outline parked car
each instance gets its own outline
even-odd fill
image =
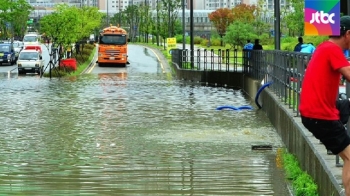
[[[19,55],[17,62],[18,70],[18,74],[35,73],[41,74],[43,72],[44,66],[44,62],[42,58],[41,53],[37,50],[22,50]]]
[[[0,43],[0,65],[5,64],[5,63],[8,64],[12,65],[15,64],[16,60],[16,57],[14,49],[13,44],[9,43]]]

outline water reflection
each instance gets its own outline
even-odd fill
[[[0,77],[1,98],[7,103],[0,105],[0,121],[4,124],[0,128],[0,146],[2,150],[0,155],[0,195],[151,195],[286,195],[282,176],[276,179],[275,151],[251,151],[251,144],[271,144],[275,147],[282,146],[281,142],[265,115],[257,110],[249,111],[215,111],[218,105],[244,105],[252,103],[238,90],[198,86],[178,81],[168,80],[166,76],[155,74],[127,72],[129,73],[98,74],[78,77],[74,80],[68,78],[58,80],[38,79],[34,77],[12,78]]]

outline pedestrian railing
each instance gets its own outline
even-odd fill
[[[302,80],[303,78],[305,69],[310,59],[311,55],[309,54],[285,51],[271,50],[259,50],[261,51],[220,49],[216,50],[212,49],[211,50],[201,49],[193,50],[193,57],[190,50],[174,49],[172,55],[172,61],[178,65],[181,69],[185,69],[209,71],[217,71],[240,72],[253,78],[254,79],[266,82],[273,82],[270,88],[279,98],[284,103],[295,112],[296,116],[299,116],[299,100]]]

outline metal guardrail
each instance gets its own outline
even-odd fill
[[[304,74],[306,66],[311,58],[311,54],[284,51],[266,50],[255,51],[247,50],[240,51],[240,50],[219,49],[215,50],[198,49],[194,51],[194,61],[192,64],[189,50],[174,49],[172,55],[172,62],[176,63],[180,68],[185,69],[209,71],[219,71],[240,72],[253,78],[254,79],[266,82],[272,81],[274,84],[269,87],[279,98],[279,99],[295,112],[296,116],[300,115],[298,110],[300,102],[299,100],[301,88],[301,84]]]

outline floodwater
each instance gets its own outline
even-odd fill
[[[6,74],[0,76],[1,99],[0,112],[0,195],[131,195],[235,195],[239,196],[268,195],[284,196],[288,195],[283,174],[276,165],[276,150],[284,145],[264,114],[255,108],[251,110],[234,111],[230,110],[217,111],[216,107],[224,105],[238,106],[254,104],[239,90],[210,87],[178,81],[161,74],[151,73],[136,73],[130,67],[128,72],[108,74],[91,74],[75,78],[57,79],[39,78],[35,76],[18,77],[14,75],[8,78]],[[252,145],[273,145],[273,150],[251,150]]]

